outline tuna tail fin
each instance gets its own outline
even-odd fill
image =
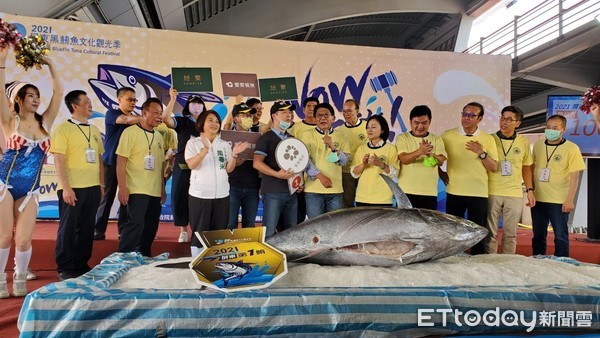
[[[384,180],[391,190],[396,200],[398,209],[409,209],[413,207],[409,199],[396,182],[393,181],[390,177],[380,174],[380,175]]]

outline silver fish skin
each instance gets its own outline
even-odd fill
[[[324,265],[367,265],[388,267],[438,259],[463,252],[484,238],[489,233],[486,229],[470,221],[437,211],[422,209],[398,209],[375,207],[359,207],[348,209],[344,209],[324,214],[302,223],[270,238],[267,242],[285,253],[289,261],[309,262]]]
[[[468,220],[434,210],[413,208],[408,198],[395,181],[384,175],[380,175],[392,192],[397,202],[398,209],[375,207],[362,207],[338,210],[324,214],[304,222],[270,238],[267,242],[285,253],[289,261],[310,262],[325,265],[367,265],[388,267],[438,259],[460,253],[470,248],[487,236],[488,230]]]

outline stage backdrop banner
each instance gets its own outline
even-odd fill
[[[94,112],[91,122],[104,131],[104,117],[107,109],[117,107],[116,90],[127,85],[135,89],[138,100],[136,112],[140,111],[142,103],[149,97],[157,97],[168,104],[172,68],[211,68],[213,91],[200,93],[209,109],[215,109],[223,118],[235,103],[234,95],[223,95],[220,73],[256,74],[258,79],[294,78],[297,90],[292,101],[297,106],[296,121],[305,117],[300,103],[307,97],[315,96],[322,102],[328,102],[336,108],[336,126],[344,122],[341,112],[344,100],[352,98],[360,102],[360,118],[366,118],[373,114],[383,114],[389,121],[391,130],[390,141],[410,127],[408,115],[414,105],[427,104],[433,111],[431,132],[441,134],[444,130],[459,126],[462,107],[470,101],[477,101],[485,105],[486,113],[480,127],[487,132],[495,132],[498,127],[498,114],[502,107],[510,103],[510,77],[511,61],[509,56],[499,56],[336,45],[147,29],[17,16],[0,13],[1,18],[16,25],[23,35],[40,34],[52,45],[49,55],[55,62],[67,92],[76,89],[86,90],[92,100]],[[6,66],[7,81],[17,80],[30,82],[38,86],[41,92],[41,111],[46,108],[52,93],[51,80],[47,68],[25,71],[16,65],[12,52]],[[58,216],[56,204],[56,180],[52,156],[47,159],[41,197],[40,217],[49,218]],[[187,96],[193,93],[180,91],[174,112],[180,112]],[[69,118],[68,109],[63,105],[54,127]],[[162,220],[170,220],[170,198],[163,210]],[[269,120],[269,113],[262,115],[262,123]],[[265,104],[265,112],[269,112],[270,102]]]
[[[548,105],[547,116],[558,115],[564,116],[567,120],[567,130],[564,134],[564,137],[578,145],[583,156],[600,156],[600,129],[596,122],[591,114],[587,114],[580,110],[581,102],[581,97],[577,95],[567,95],[563,96],[555,95],[548,95]]]

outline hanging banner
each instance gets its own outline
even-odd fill
[[[460,124],[460,110],[470,101],[480,101],[487,111],[480,126],[485,132],[495,132],[498,127],[498,114],[502,107],[510,103],[510,77],[511,61],[509,56],[484,55],[311,43],[116,26],[0,14],[4,20],[16,24],[22,35],[41,34],[50,44],[49,57],[54,60],[66,93],[75,89],[85,90],[91,98],[94,112],[90,122],[104,131],[104,117],[107,110],[117,107],[116,91],[123,86],[134,87],[138,101],[134,112],[139,113],[143,102],[150,97],[158,97],[166,105],[169,101],[169,89],[172,85],[172,68],[207,68],[214,74],[255,74],[260,84],[260,96],[265,103],[261,122],[268,123],[271,100],[287,99],[297,106],[295,120],[303,119],[302,101],[312,95],[322,102],[329,102],[336,110],[334,126],[343,123],[342,108],[345,99],[354,99],[360,103],[359,118],[366,118],[373,114],[382,114],[389,122],[391,143],[398,133],[406,132],[410,125],[407,116],[415,105],[427,104],[434,112],[430,132],[439,134]],[[180,89],[174,111],[179,114],[189,95],[196,94],[203,98],[208,109],[214,109],[223,119],[236,102],[235,96],[248,92],[233,89],[224,93],[221,76],[210,76],[210,87]],[[16,65],[14,55],[11,51],[6,66],[6,81],[18,80],[35,84],[41,91],[40,111],[45,110],[52,95],[52,83],[47,67],[26,71]],[[53,159],[50,155],[45,166],[44,188],[40,197],[40,217],[50,218],[58,216]],[[54,127],[71,116],[63,103]],[[169,197],[160,220],[172,219]],[[202,81],[207,81],[206,76],[200,75]]]
[[[580,110],[581,102],[581,96],[577,95],[566,95],[562,96],[556,95],[548,95],[548,105],[547,116],[557,115],[561,115],[565,117],[567,121],[567,129],[563,136],[578,145],[583,156],[600,156],[600,126],[598,126],[592,114],[587,114]]]

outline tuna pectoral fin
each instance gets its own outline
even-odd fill
[[[413,207],[409,199],[396,182],[393,181],[390,177],[380,174],[380,175],[384,180],[391,190],[396,200],[398,209],[409,209]]]
[[[341,249],[353,251],[372,256],[384,257],[384,258],[397,260],[402,261],[402,256],[407,253],[411,251],[416,245],[415,243],[403,241],[384,241],[380,242],[373,242],[356,244],[354,245],[341,248]]]

